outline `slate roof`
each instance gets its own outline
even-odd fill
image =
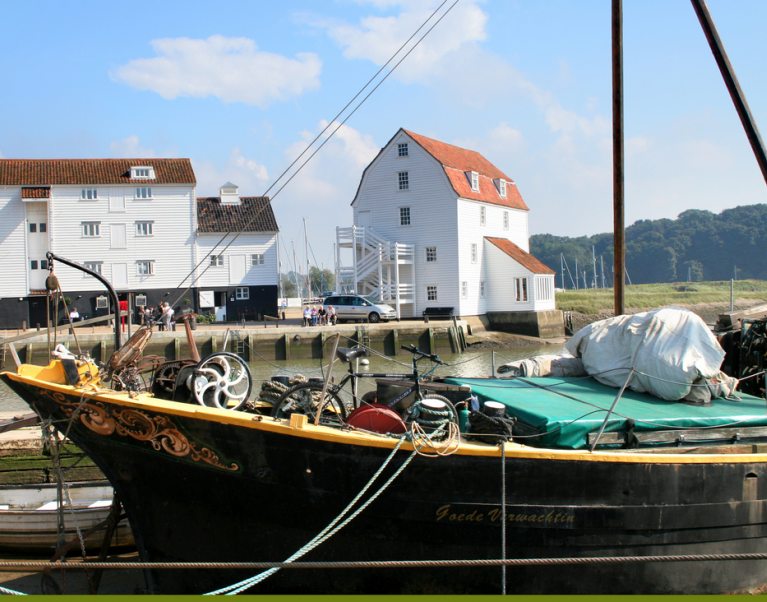
[[[228,204],[222,205],[219,197],[199,197],[197,201],[198,233],[248,232],[278,232],[279,230],[270,202],[269,197],[240,197],[240,205]]]
[[[509,240],[504,238],[489,237],[484,238],[491,243],[518,263],[533,273],[538,274],[555,274],[555,272],[538,259]]]
[[[0,159],[0,185],[13,186],[89,185],[130,184],[143,183],[148,185],[161,184],[196,184],[196,179],[189,158],[121,158],[119,159]],[[130,179],[130,168],[136,166],[154,166],[155,179]]]
[[[22,187],[21,194],[21,199],[36,199],[34,198],[45,199],[50,198],[50,187],[45,186],[43,187]]]
[[[522,210],[529,210],[513,180],[484,157],[480,153],[443,142],[403,129],[403,131],[435,158],[442,166],[454,190],[459,197],[500,205]],[[479,175],[479,190],[473,192],[467,172],[476,171]],[[506,180],[506,198],[501,197],[494,180],[501,179]]]

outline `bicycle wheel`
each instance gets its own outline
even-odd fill
[[[319,383],[301,383],[290,388],[282,395],[274,406],[272,417],[280,419],[288,418],[290,414],[297,413],[309,416],[309,421],[313,423],[320,404],[323,386]],[[337,426],[345,424],[347,413],[345,405],[333,391],[326,390],[320,418],[320,424],[332,426]]]

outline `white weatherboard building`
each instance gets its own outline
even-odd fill
[[[200,309],[198,275],[209,290],[225,291],[226,306],[236,318],[254,318],[259,313],[275,314],[278,283],[276,264],[265,264],[258,277],[235,270],[213,283],[198,263],[210,247],[207,239],[225,225],[237,231],[242,215],[236,211],[214,211],[217,199],[195,199],[196,179],[189,159],[0,159],[0,253],[4,260],[4,277],[0,283],[0,329],[46,323],[45,282],[48,275],[47,250],[81,264],[107,277],[123,301],[130,297],[131,305],[156,305],[163,300]],[[102,286],[93,278],[58,262],[54,267],[63,291],[82,316],[93,316],[110,312]],[[268,228],[270,233],[250,233],[223,252],[219,260],[223,266],[229,263],[229,255],[277,255],[273,248],[277,227],[268,199],[260,199],[257,227]]]
[[[514,181],[477,152],[438,141],[401,128],[365,169],[352,205],[354,226],[337,228],[337,287],[383,299],[395,306],[400,317],[419,317],[429,307],[450,307],[460,316],[485,315],[498,326],[538,335],[561,334],[561,313],[555,310],[554,291],[554,272],[529,253],[528,209]]]

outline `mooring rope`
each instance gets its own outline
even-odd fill
[[[390,454],[371,478],[354,498],[322,531],[285,561],[285,564],[289,564],[313,550],[342,529],[372,503],[400,474],[416,455],[415,451],[410,455],[390,478],[356,510],[344,520],[343,518],[357,503],[377,479],[395,456],[406,438],[404,435],[398,442]],[[221,594],[232,595],[238,594],[263,581],[278,571],[282,567],[273,567],[259,574],[236,583],[203,595],[217,595]]]
[[[26,594],[26,593],[14,590],[0,586],[0,594],[11,595],[25,596],[29,594]]]

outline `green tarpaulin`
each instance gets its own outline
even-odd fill
[[[620,390],[599,383],[590,377],[536,377],[508,379],[481,379],[455,377],[445,379],[446,383],[470,386],[481,402],[490,400],[504,403],[507,415],[516,417],[520,424],[518,441],[539,447],[577,449],[586,447],[588,433],[597,433]],[[694,405],[678,401],[667,401],[644,394],[626,390],[609,419],[605,432],[625,432],[632,419],[634,432],[721,427],[744,427],[767,426],[767,400],[738,393],[739,399],[714,399],[710,405]]]

